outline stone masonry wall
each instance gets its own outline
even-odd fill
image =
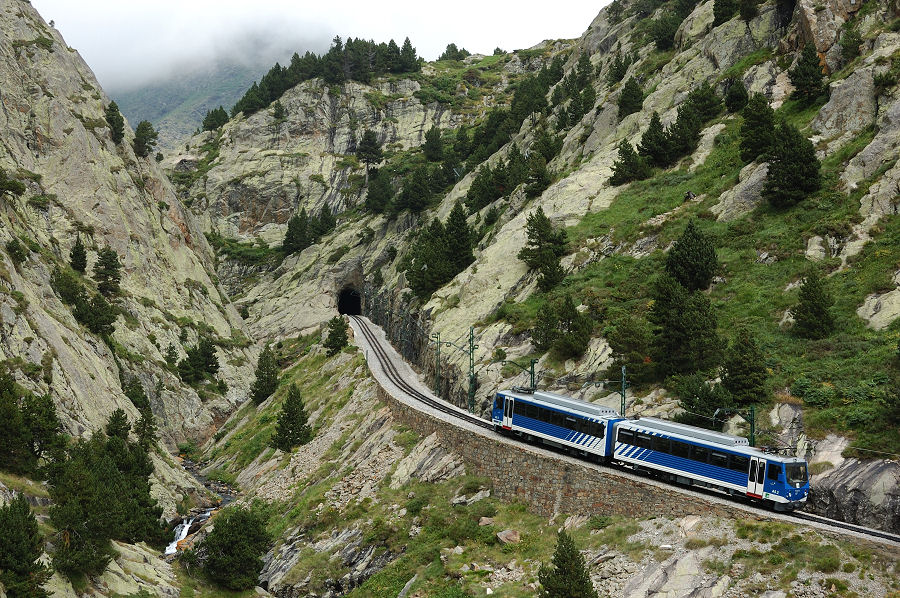
[[[616,475],[610,471],[601,471],[561,456],[526,450],[501,438],[479,434],[463,428],[454,426],[399,401],[379,385],[378,396],[391,409],[395,417],[424,437],[435,432],[444,446],[462,457],[471,473],[491,479],[494,495],[505,501],[517,500],[528,505],[532,511],[548,517],[561,513],[576,513],[586,515],[619,515],[631,517],[705,515],[752,518],[749,512],[712,499],[708,501],[702,498]]]

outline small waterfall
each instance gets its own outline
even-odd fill
[[[175,554],[177,551],[177,543],[186,538],[192,525],[196,518],[192,516],[190,519],[181,523],[175,527],[174,531],[175,539],[166,547],[164,555],[168,555]]]

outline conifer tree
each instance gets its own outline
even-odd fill
[[[63,445],[64,439],[60,433],[61,425],[53,401],[49,395],[38,395],[27,393],[21,398],[20,405],[23,424],[27,434],[27,442],[33,463],[37,464],[41,459],[51,457]]]
[[[714,17],[713,26],[715,27],[730,20],[738,11],[738,0],[714,0],[713,11]]]
[[[449,260],[455,273],[461,272],[474,261],[472,232],[467,223],[465,210],[458,200],[449,214],[445,227],[445,234],[447,242],[447,252]]]
[[[745,22],[749,33],[749,25],[752,20],[757,17],[759,13],[758,6],[758,0],[738,0],[740,18]]]
[[[546,301],[542,307],[538,310],[535,320],[535,324],[531,331],[532,341],[536,348],[543,351],[549,350],[557,338],[559,333],[558,324],[558,316],[550,301]]]
[[[660,375],[664,377],[675,374],[687,374],[708,370],[718,364],[720,343],[717,333],[717,322],[707,295],[699,292],[690,293],[670,275],[664,274],[657,279],[653,291],[654,303],[650,312],[650,318],[654,325],[654,358]]]
[[[718,116],[722,109],[723,101],[718,96],[709,82],[704,80],[699,86],[690,91],[686,99],[696,111],[697,115],[701,122],[706,122],[713,119]]]
[[[120,112],[116,102],[112,101],[105,109],[105,119],[110,129],[112,141],[116,144],[120,143],[124,137],[124,119]]]
[[[802,50],[800,58],[794,68],[789,70],[789,77],[795,89],[792,95],[805,103],[810,104],[822,93],[824,76],[821,64],[814,43],[807,43]]]
[[[135,137],[133,143],[133,148],[136,155],[140,157],[147,157],[153,150],[156,146],[158,139],[158,134],[149,121],[144,120],[139,123],[135,131]]]
[[[557,308],[557,313],[560,333],[552,346],[563,359],[578,358],[586,351],[589,344],[594,323],[588,314],[579,312],[570,294],[567,293]]]
[[[650,31],[650,35],[659,51],[665,51],[671,49],[674,44],[674,38],[683,17],[677,14],[666,13],[651,22]]]
[[[410,39],[406,37],[400,51],[399,61],[401,72],[417,72],[420,68],[415,48],[411,44]]]
[[[97,260],[94,264],[93,269],[93,277],[101,294],[108,297],[119,292],[120,275],[120,266],[119,257],[116,251],[107,246],[100,250]]]
[[[268,343],[259,356],[255,372],[255,378],[250,390],[250,395],[254,402],[258,404],[261,403],[274,393],[277,388],[280,371],[273,351]]]
[[[271,539],[265,528],[265,519],[255,511],[241,507],[230,507],[216,517],[214,529],[201,541],[200,548],[207,556],[204,565],[205,572],[214,582],[230,590],[244,590],[253,588],[258,582],[258,575],[263,566],[262,558],[269,546]]]
[[[767,155],[775,143],[775,115],[765,96],[759,93],[753,93],[743,111],[743,121],[740,131],[740,157],[745,162],[751,162]]]
[[[614,362],[607,371],[607,379],[616,379],[621,373],[621,367],[626,366],[629,380],[633,383],[639,384],[651,381],[655,378],[655,366],[651,357],[653,340],[652,332],[648,323],[644,318],[629,314],[616,319],[613,324],[604,330],[604,335],[608,341],[614,357]]]
[[[384,170],[377,170],[370,176],[369,180],[365,202],[366,209],[376,214],[384,213],[388,208],[393,195],[393,191],[390,180],[390,176]]]
[[[645,158],[650,165],[661,167],[668,167],[672,162],[672,152],[669,137],[663,127],[658,113],[654,111],[652,115],[648,128],[643,135],[638,150],[639,155]]]
[[[689,155],[695,151],[699,143],[703,122],[697,109],[691,101],[685,101],[678,107],[676,120],[667,132],[672,153],[677,157]]]
[[[43,539],[39,531],[37,521],[25,496],[19,492],[8,504],[0,506],[0,584],[9,598],[45,598],[49,595],[42,586],[51,576],[50,569],[38,561],[43,551]]]
[[[4,371],[0,371],[0,467],[4,470],[22,474],[31,472],[34,466],[34,461],[28,449],[30,438],[19,406],[13,378]]]
[[[533,270],[538,270],[548,257],[543,253],[548,251],[550,256],[557,260],[566,254],[566,231],[554,229],[553,224],[544,212],[543,208],[539,206],[537,210],[529,214],[525,221],[525,232],[527,239],[525,246],[519,251],[518,258],[527,264]]]
[[[121,408],[116,408],[109,417],[107,423],[105,430],[108,437],[127,440],[131,427],[126,414]]]
[[[713,418],[716,410],[720,408],[733,406],[732,398],[722,384],[711,384],[706,381],[707,375],[696,373],[692,374],[674,376],[672,380],[673,392],[678,397],[680,406],[685,412],[675,416],[675,421],[714,430],[721,431],[722,420]]]
[[[272,446],[288,453],[293,447],[305,444],[311,440],[312,434],[308,421],[308,417],[303,404],[300,392],[296,385],[292,384],[289,388],[287,396],[277,420],[276,431],[271,442]]]
[[[769,166],[762,195],[773,207],[782,208],[793,206],[821,188],[820,162],[816,156],[812,142],[802,135],[798,129],[788,123],[781,123],[776,130],[775,142],[769,154]]]
[[[376,132],[366,128],[357,147],[356,154],[359,159],[366,165],[368,170],[372,169],[373,165],[380,163],[383,159],[383,153],[381,144],[378,140]]]
[[[535,152],[528,157],[527,166],[528,167],[527,174],[525,192],[528,197],[532,198],[540,196],[549,186],[551,182],[551,176],[544,156],[539,152]]]
[[[167,365],[171,368],[177,367],[179,355],[176,348],[174,344],[170,343],[165,354],[165,358]]]
[[[823,279],[816,268],[811,268],[800,287],[798,305],[791,310],[794,318],[794,330],[799,336],[809,339],[821,339],[831,334],[835,326],[835,320],[832,311],[833,299]]]
[[[134,431],[137,438],[138,443],[144,451],[149,451],[152,446],[157,442],[158,438],[156,421],[151,411],[148,407],[140,410],[140,416],[134,427]]]
[[[219,107],[209,111],[208,111],[202,122],[202,129],[205,131],[212,131],[219,128],[229,121],[228,114],[222,106]]]
[[[441,130],[433,125],[425,134],[423,148],[424,155],[427,160],[433,162],[437,162],[443,160],[443,150],[441,140]]]
[[[80,238],[80,236],[76,236],[76,241],[70,253],[70,264],[73,270],[82,274],[84,274],[86,270],[86,252],[85,247]]]
[[[768,377],[765,360],[765,355],[750,331],[745,327],[740,327],[724,356],[723,363],[722,386],[731,396],[734,403],[738,406],[747,406],[752,404],[766,402],[766,382]]]
[[[336,316],[329,321],[327,338],[323,346],[327,349],[327,356],[333,356],[342,350],[348,343],[347,328],[347,324],[342,316]]]
[[[73,314],[77,320],[86,326],[92,333],[104,336],[108,336],[114,332],[114,324],[117,317],[117,311],[100,293],[96,293],[89,301],[84,294],[76,298],[75,307]]]
[[[559,531],[557,544],[550,566],[542,562],[538,574],[541,587],[540,598],[597,598],[597,594],[592,584],[583,556],[576,546],[573,540],[564,529]]]
[[[858,31],[854,28],[845,24],[845,30],[840,39],[841,53],[842,58],[845,64],[852,62],[860,53],[860,46],[862,43],[862,39]]]
[[[725,103],[726,107],[729,112],[739,112],[746,106],[749,99],[748,93],[743,81],[739,78],[729,80],[725,97]]]
[[[694,220],[691,219],[682,235],[676,241],[666,257],[665,271],[689,291],[700,290],[708,288],[719,266],[715,249],[709,238],[704,235]]]
[[[636,152],[631,144],[627,140],[623,140],[618,147],[618,157],[613,166],[613,173],[609,180],[610,184],[616,186],[624,184],[632,181],[645,179],[650,176],[650,167],[644,159]]]
[[[621,120],[632,113],[640,111],[643,104],[643,93],[640,86],[634,77],[629,77],[623,87],[618,100],[618,118]]]
[[[607,84],[611,87],[623,79],[627,73],[627,70],[631,63],[630,55],[626,54],[623,56],[622,52],[617,51],[614,57],[610,63],[609,69],[607,73]]]
[[[288,255],[301,251],[311,244],[309,225],[309,218],[304,207],[299,214],[295,214],[289,219],[284,239],[282,243],[282,250]]]

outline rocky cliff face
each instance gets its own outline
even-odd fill
[[[36,393],[51,394],[67,430],[76,436],[99,428],[114,409],[123,408],[134,421],[139,413],[122,391],[122,383],[136,376],[149,399],[168,446],[190,439],[204,440],[245,396],[254,355],[245,326],[212,277],[212,253],[203,235],[174,194],[170,183],[153,160],[137,157],[131,149],[131,130],[120,145],[113,144],[103,111],[109,101],[88,66],[54,29],[50,28],[27,1],[2,0],[0,12],[0,169],[27,186],[20,198],[7,193],[0,198],[0,357],[22,385]],[[121,310],[109,345],[80,325],[49,285],[53,269],[69,261],[69,253],[78,235],[88,248],[88,274],[100,248],[109,246],[118,252],[122,266],[121,292],[115,303]],[[182,358],[202,330],[219,341],[218,355],[229,391],[203,398],[165,367],[164,353],[171,343]],[[196,488],[191,478],[171,471],[163,474],[173,482],[166,512],[174,512],[174,495],[180,488]],[[4,247],[15,238],[27,248],[25,261],[15,263]]]

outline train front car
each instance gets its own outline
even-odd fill
[[[743,495],[763,502],[779,510],[792,510],[806,501],[809,489],[806,462],[800,459],[770,454],[749,446],[748,439],[650,417],[616,422],[613,460],[676,483],[714,488],[736,496]]]

